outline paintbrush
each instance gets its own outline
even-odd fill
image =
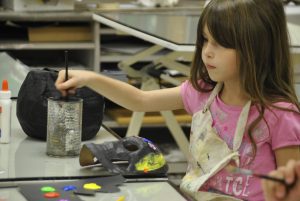
[[[104,124],[102,122],[102,127],[112,135],[119,140],[122,140],[122,138],[115,132]]]
[[[68,57],[68,52],[66,49],[64,53],[65,57],[65,83],[68,79],[68,68],[69,64]],[[68,91],[67,89],[66,94],[65,100],[68,101],[69,97],[68,96]]]
[[[252,170],[239,168],[231,165],[228,165],[225,169],[229,172],[235,174],[249,175],[263,179],[272,180],[270,181],[278,182],[282,184],[288,188],[286,189],[290,189],[295,185],[296,181],[296,180],[291,184],[289,184],[283,179],[278,178],[270,176],[267,175],[254,172]]]
[[[68,79],[68,52],[66,49],[64,53],[65,53],[65,81],[69,80]]]

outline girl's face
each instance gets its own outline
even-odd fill
[[[216,82],[239,81],[239,74],[237,60],[237,55],[236,50],[223,47],[216,42],[209,32],[207,26],[205,26],[203,32],[203,36],[204,41],[202,49],[202,58],[203,62],[205,65],[209,75],[211,79],[212,80]]]

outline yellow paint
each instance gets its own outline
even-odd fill
[[[139,162],[135,164],[136,170],[140,171],[144,171],[146,173],[150,171],[153,171],[158,169],[164,166],[166,162],[162,154],[157,154],[151,153],[142,158]]]
[[[89,190],[97,190],[101,189],[101,186],[100,186],[95,183],[87,183],[85,184],[84,184],[83,188]]]
[[[125,201],[125,196],[121,196],[115,201]]]

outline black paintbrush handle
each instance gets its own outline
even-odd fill
[[[256,176],[260,178],[270,180],[281,183],[282,185],[283,183],[284,187],[285,185],[288,191],[293,188],[297,181],[296,178],[294,182],[290,184],[286,183],[287,182],[283,179],[281,179],[269,176],[268,175],[254,174],[254,176]]]
[[[68,73],[69,60],[68,59],[68,52],[66,49],[64,53],[65,53],[65,80],[66,82],[69,78]],[[68,95],[68,91],[67,89],[66,94],[65,100],[68,101],[69,99]]]
[[[119,140],[122,140],[122,138],[115,132],[104,124],[102,122],[102,127],[111,134]]]
[[[69,65],[68,62],[69,64],[68,59],[68,52],[69,51],[65,50],[65,81],[69,80],[68,79],[68,67]]]
[[[260,178],[270,180],[281,183],[281,184],[286,185],[286,183],[284,179],[280,179],[275,177],[273,177],[266,175],[258,174],[254,174],[254,176],[256,176]]]

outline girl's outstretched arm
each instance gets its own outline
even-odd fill
[[[183,103],[180,94],[180,87],[177,87],[164,89],[149,91],[143,91],[131,85],[115,79],[113,79],[91,71],[77,70],[68,70],[68,76],[69,80],[65,81],[65,71],[63,70],[59,72],[58,77],[55,84],[57,89],[61,92],[64,97],[68,93],[74,93],[76,88],[78,88],[86,86],[95,91],[114,102],[124,107],[133,111],[157,111],[168,110],[183,109]]]

